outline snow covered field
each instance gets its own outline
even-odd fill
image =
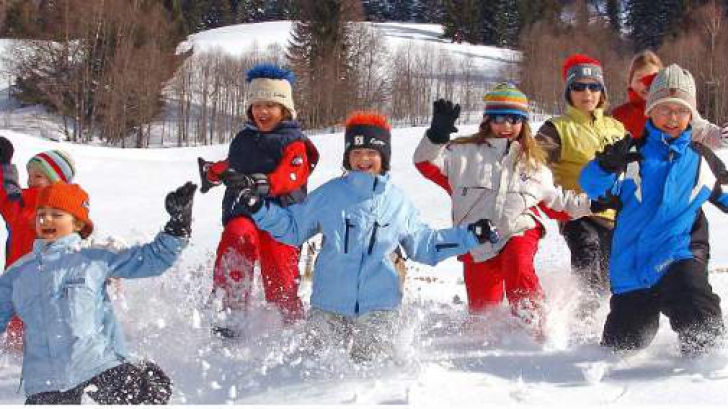
[[[512,320],[505,308],[483,322],[480,328],[464,330],[466,299],[460,264],[452,259],[434,268],[411,263],[405,289],[403,337],[399,343],[402,364],[386,367],[359,367],[335,352],[315,361],[299,354],[300,328],[282,328],[275,312],[267,310],[258,291],[256,309],[240,320],[247,330],[241,339],[223,341],[211,337],[209,327],[212,318],[206,305],[211,285],[213,256],[221,230],[220,215],[221,187],[195,198],[192,242],[177,265],[160,278],[123,282],[123,295],[117,302],[117,313],[125,328],[130,349],[142,357],[155,359],[175,382],[173,404],[394,404],[466,406],[505,404],[551,405],[648,404],[672,405],[721,404],[728,402],[728,350],[720,350],[708,357],[693,361],[680,358],[675,337],[665,319],[651,348],[629,357],[614,357],[596,345],[607,309],[602,308],[597,325],[585,325],[574,320],[571,313],[576,287],[569,273],[569,252],[552,222],[537,257],[536,265],[548,298],[548,329],[546,345],[535,344]],[[188,180],[197,181],[196,157],[216,160],[226,156],[227,146],[138,150],[74,145],[44,140],[0,126],[0,134],[10,139],[16,146],[15,161],[25,179],[24,163],[37,152],[59,148],[70,152],[78,164],[78,181],[89,191],[96,240],[135,243],[151,240],[168,219],[162,205],[165,194]],[[411,195],[427,222],[436,227],[448,227],[450,210],[446,193],[419,175],[411,162],[412,154],[425,128],[394,129],[392,167],[393,181]],[[195,36],[196,45],[209,35],[209,43],[231,48],[243,42],[285,37],[287,23],[268,23],[265,27],[237,26],[239,31],[224,28]],[[341,174],[342,134],[313,135],[322,160],[311,178],[311,188]],[[707,205],[705,209],[711,226],[712,269],[728,269],[728,216]],[[23,403],[24,395],[18,391],[21,358],[0,354],[0,404]],[[382,23],[391,41],[406,41],[403,36],[433,42],[432,27]],[[442,43],[454,51],[481,53],[483,60],[510,59],[493,48]],[[728,273],[713,272],[712,283],[723,299],[728,298]],[[311,283],[304,282],[301,293],[307,302]],[[476,126],[460,126],[462,133],[473,132]],[[574,344],[576,337],[586,341]],[[719,155],[728,161],[727,152]]]

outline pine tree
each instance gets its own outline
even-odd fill
[[[481,21],[481,11],[483,7],[482,3],[486,3],[486,1],[472,0],[444,0],[444,9],[442,22],[445,38],[453,38],[456,32],[460,31],[466,41],[474,44],[482,42],[483,36],[483,25]]]
[[[627,5],[626,9],[627,15],[627,23],[631,30],[630,36],[636,50],[651,48],[655,49],[659,47],[667,35],[675,35],[680,28],[686,13],[687,2],[683,0],[662,0],[658,2],[647,0],[631,0]]]
[[[353,83],[355,74],[348,57],[347,50],[351,49],[352,22],[362,16],[361,3],[356,0],[315,0],[301,3],[299,18],[294,24],[289,45],[287,49],[287,57],[297,77],[297,92],[299,111],[307,125],[315,128],[340,123],[351,106],[356,103],[356,87]]]
[[[416,22],[425,23],[441,23],[443,18],[444,10],[443,0],[417,0],[414,6],[414,18]]]
[[[363,8],[365,16],[367,21],[384,21],[392,19],[392,7],[389,0],[362,0],[361,4]]]
[[[400,21],[409,22],[414,20],[414,12],[415,0],[391,0],[391,19],[395,21]]]
[[[621,32],[622,26],[621,20],[621,16],[622,6],[620,0],[606,0],[606,14],[612,28],[617,32]]]

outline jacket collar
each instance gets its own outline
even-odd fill
[[[566,115],[572,118],[575,122],[585,124],[591,123],[593,121],[601,121],[604,116],[604,112],[603,108],[598,108],[593,111],[591,115],[587,114],[576,108],[571,105],[567,105]]]
[[[263,132],[259,130],[253,121],[246,122],[243,128],[243,131],[247,131],[252,133],[261,134],[280,134],[299,133],[301,132],[300,123],[295,120],[284,120],[279,123],[274,129],[268,132]]]
[[[345,182],[361,197],[370,197],[376,194],[378,194],[384,191],[391,178],[389,173],[382,175],[373,175],[367,172],[355,171],[348,171],[344,177]]]
[[[633,105],[637,108],[642,107],[642,111],[643,113],[645,106],[646,108],[646,101],[635,91],[630,87],[629,89],[628,87],[628,97],[629,103]]]
[[[671,154],[682,155],[690,144],[692,140],[692,127],[690,126],[676,138],[673,138],[660,130],[653,125],[651,120],[648,120],[645,127],[646,133],[646,147],[648,152],[655,152],[665,157]]]
[[[33,253],[37,255],[44,253],[49,254],[56,253],[75,248],[81,243],[82,239],[79,234],[73,233],[56,240],[49,244],[43,239],[36,239],[33,244]]]

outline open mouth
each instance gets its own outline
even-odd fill
[[[46,236],[51,236],[55,235],[56,231],[56,229],[54,228],[41,228],[41,235],[45,237]]]

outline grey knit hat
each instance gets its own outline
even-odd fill
[[[682,68],[676,64],[673,64],[661,70],[660,70],[650,87],[649,94],[647,99],[645,112],[647,116],[653,108],[659,104],[667,102],[680,104],[690,109],[694,118],[697,117],[696,88],[692,74],[687,70]]]

